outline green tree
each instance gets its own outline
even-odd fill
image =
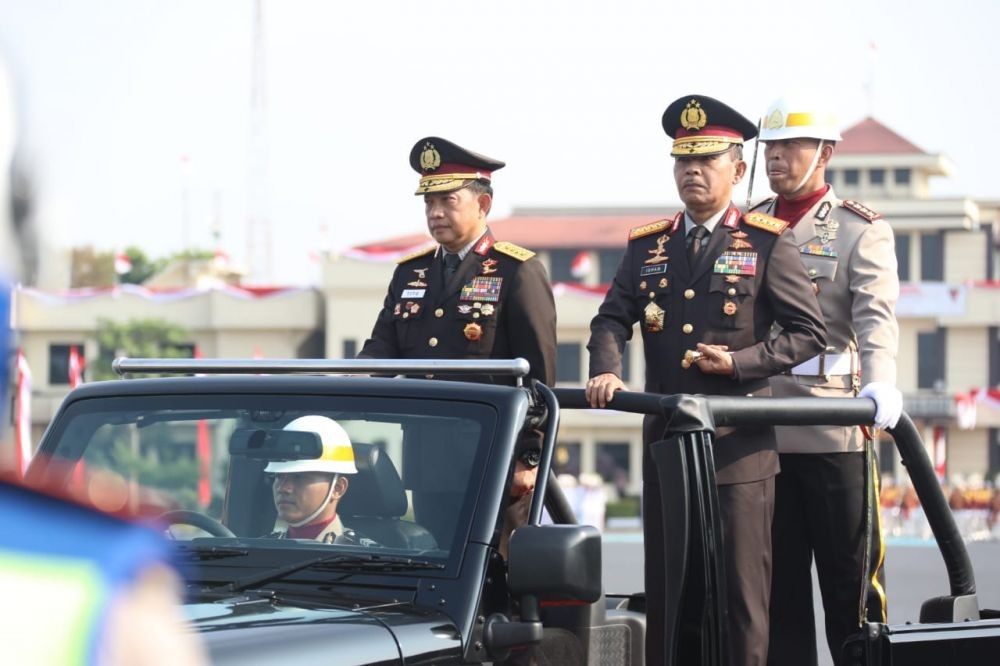
[[[132,267],[129,271],[118,276],[119,281],[123,284],[141,284],[161,269],[165,262],[162,260],[152,260],[141,248],[134,246],[130,246],[124,250],[124,254],[129,258]]]
[[[190,358],[193,350],[189,331],[183,327],[158,319],[131,320],[122,324],[103,318],[98,320],[97,338],[99,347],[98,358],[90,364],[89,369],[94,380],[105,380],[118,378],[112,369],[112,361],[116,356],[170,358]]]

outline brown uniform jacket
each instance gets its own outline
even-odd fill
[[[631,338],[634,322],[640,322],[646,365],[646,392],[722,395],[768,394],[767,378],[819,353],[825,346],[825,329],[815,295],[789,231],[782,231],[784,224],[770,217],[746,218],[732,205],[717,225],[694,267],[687,266],[683,215],[633,230],[613,283],[591,324],[590,353],[590,376],[610,372],[621,376],[621,358],[625,343]],[[742,483],[766,478],[778,472],[773,428],[732,430],[720,427],[714,451],[718,484]],[[695,367],[681,368],[685,350],[695,349],[698,342],[727,345],[734,356],[735,377],[703,374]],[[775,321],[783,327],[781,333],[772,339],[768,334]],[[662,324],[648,314],[662,309]]]
[[[508,359],[523,357],[530,362],[530,376],[552,386],[555,381],[556,334],[556,314],[552,290],[544,267],[531,252],[510,243],[495,242],[489,230],[468,253],[450,280],[445,283],[441,253],[431,248],[400,260],[390,282],[387,295],[372,332],[359,354],[360,358],[437,359]],[[463,375],[462,379],[482,379]]]
[[[833,354],[850,353],[855,347],[860,353],[860,385],[875,381],[896,385],[899,328],[894,313],[899,292],[894,239],[891,227],[874,212],[854,202],[840,200],[831,188],[795,225],[792,234],[808,273],[816,286],[820,306],[827,325],[827,344]],[[818,426],[776,427],[780,453],[828,453],[863,450],[863,441],[858,428]],[[797,374],[772,378],[773,395],[787,396],[850,397],[854,395],[851,376],[809,376]],[[754,211],[773,214],[776,201],[772,198],[755,205]]]

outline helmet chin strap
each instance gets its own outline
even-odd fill
[[[824,145],[824,140],[820,139],[813,159],[807,171],[797,186],[787,197],[791,197],[798,194],[801,191],[813,174],[818,164]]]
[[[329,504],[332,499],[334,492],[336,483],[339,477],[339,474],[334,474],[333,478],[330,483],[330,487],[326,497],[324,500],[314,512],[302,520],[288,523],[291,527],[301,527],[310,523],[318,516],[322,513]]]

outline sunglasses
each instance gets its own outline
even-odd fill
[[[533,468],[537,467],[540,463],[541,459],[541,449],[529,449],[522,452],[518,458],[521,463],[528,467]]]

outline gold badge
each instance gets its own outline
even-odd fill
[[[732,241],[730,246],[728,249],[734,250],[753,249],[751,244],[746,239],[748,238],[748,234],[739,230],[729,233]]]
[[[738,283],[742,280],[740,275],[726,275],[724,279],[728,283]]]
[[[737,306],[735,302],[731,301],[726,301],[723,307],[723,311],[725,315],[730,316],[734,315],[737,311]]]
[[[639,289],[641,290],[645,290],[647,287],[647,282],[644,280],[639,283]]]
[[[416,287],[416,288],[427,287],[427,283],[423,282],[426,277],[426,273],[428,270],[428,268],[423,268],[419,269],[413,269],[417,275],[417,279],[413,281],[407,283],[407,286]]]
[[[662,278],[659,282],[659,287],[662,288],[666,288],[669,284],[667,279],[666,278]]]
[[[440,155],[432,143],[428,142],[421,153],[420,158],[420,163],[422,170],[426,172],[435,170],[440,166],[441,162]]]
[[[498,262],[493,259],[486,259],[482,264],[482,269],[481,273],[484,275],[490,274],[496,272],[496,266]]]
[[[482,327],[477,323],[469,323],[464,327],[463,332],[466,338],[471,341],[478,341],[482,335]]]
[[[783,115],[779,109],[775,109],[768,117],[766,120],[766,129],[779,129],[783,127],[785,123]]]
[[[394,307],[393,314],[398,317],[401,313],[401,308],[402,308],[401,304],[397,302]]]
[[[665,234],[656,239],[657,248],[654,250],[646,250],[652,256],[643,263],[647,264],[654,264],[667,261],[668,257],[663,253],[665,252],[664,247],[665,243],[669,240],[669,236],[665,235]]]
[[[659,332],[663,330],[664,325],[665,311],[654,302],[650,301],[646,306],[644,310],[644,320],[647,332]]]
[[[705,112],[697,100],[692,99],[686,106],[681,115],[680,122],[684,129],[697,131],[703,128],[707,123],[707,117]]]

